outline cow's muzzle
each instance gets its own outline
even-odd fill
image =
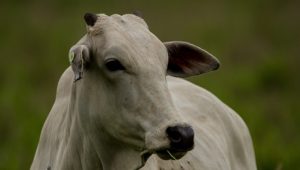
[[[151,154],[156,154],[161,158],[166,160],[173,159],[179,159],[185,155],[186,153],[194,148],[194,132],[193,128],[189,125],[185,123],[177,124],[179,123],[172,123],[173,125],[170,125],[171,123],[163,123],[165,124],[169,124],[169,125],[168,127],[164,126],[164,128],[157,128],[157,130],[153,131],[149,131],[146,135],[146,146],[145,150],[141,153],[144,161],[148,159]]]
[[[167,136],[170,141],[170,148],[156,151],[157,155],[161,158],[166,160],[171,159],[179,159],[184,156],[187,152],[193,149],[194,145],[194,133],[193,129],[189,126],[171,126],[166,129],[166,132]]]
[[[192,149],[194,145],[194,133],[193,129],[189,126],[171,126],[173,127],[168,127],[166,130],[167,135],[170,141],[170,149],[173,150],[180,152],[188,151]]]

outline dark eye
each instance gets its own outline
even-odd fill
[[[109,59],[105,61],[105,65],[108,70],[112,72],[120,70],[125,70],[125,67],[116,59]]]

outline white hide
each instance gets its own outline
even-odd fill
[[[172,99],[179,112],[182,113],[182,118],[191,125],[195,131],[195,146],[193,150],[187,153],[184,157],[179,160],[164,161],[160,159],[155,155],[150,158],[142,170],[159,169],[158,166],[162,169],[169,170],[173,168],[175,170],[182,170],[180,169],[190,170],[256,170],[255,156],[254,154],[251,137],[247,127],[239,115],[208,91],[185,80],[169,76],[167,76],[168,86],[171,92]]]
[[[95,62],[83,71],[83,78],[74,83],[74,68],[69,67],[63,74],[58,84],[55,102],[49,114],[42,130],[37,150],[30,170],[134,170],[138,169],[145,170],[179,170],[183,169],[190,170],[256,170],[255,158],[251,138],[247,127],[241,118],[231,109],[208,91],[185,80],[166,75],[168,55],[164,45],[149,31],[145,22],[136,16],[128,15],[114,15],[110,17],[100,14],[101,20],[96,22],[95,27],[87,27],[88,35],[78,42],[79,50],[84,50],[87,56],[87,49],[97,57],[92,60],[84,55],[86,62]],[[155,154],[156,150],[170,147],[165,131],[166,127],[178,124],[184,124],[191,125],[195,131],[194,149],[178,160],[162,160]],[[103,60],[110,57],[117,57],[127,68],[126,72],[110,73],[104,70]],[[142,155],[146,152],[154,152],[147,161],[143,162]]]

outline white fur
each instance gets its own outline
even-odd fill
[[[168,57],[164,44],[152,34],[143,20],[133,15],[116,15],[108,16],[101,14],[94,27],[87,27],[88,33],[77,45],[86,45],[94,55],[93,64],[85,70],[82,79],[74,82],[74,75],[72,69],[68,68],[59,80],[55,102],[44,125],[37,150],[30,170],[40,170],[48,168],[54,170],[79,170],[83,169],[118,170],[136,170],[139,166],[143,170],[174,169],[198,170],[202,169],[219,170],[256,170],[255,158],[250,134],[243,120],[231,109],[209,92],[182,79],[169,76],[165,77]],[[159,149],[170,147],[165,131],[166,127],[180,124],[188,124],[192,126],[195,132],[195,148],[179,160],[169,161],[162,160],[154,153],[143,167],[141,154],[145,152],[154,152]],[[127,70],[112,73],[105,70],[104,61],[108,58],[116,58],[121,61]]]

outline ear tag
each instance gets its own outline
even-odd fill
[[[74,52],[70,52],[69,55],[69,62],[72,63],[74,59],[74,55],[75,57]]]

